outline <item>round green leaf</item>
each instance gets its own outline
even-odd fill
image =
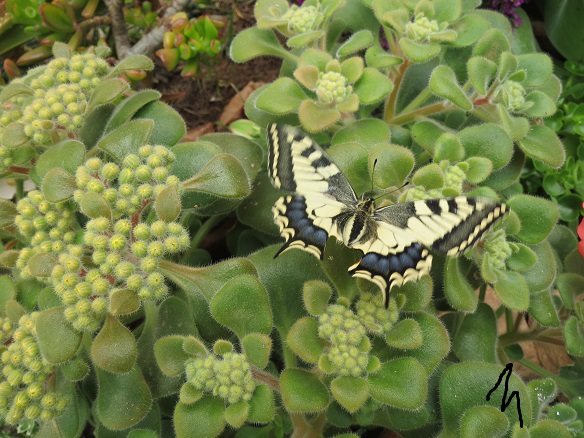
[[[240,428],[245,422],[249,416],[250,406],[247,402],[241,401],[230,405],[226,408],[225,413],[225,419],[228,424],[234,428]]]
[[[168,186],[156,195],[154,206],[158,218],[167,223],[171,222],[177,219],[181,211],[181,202],[177,187],[175,186]]]
[[[247,358],[253,365],[261,369],[267,366],[270,356],[272,345],[272,340],[268,335],[257,333],[252,333],[247,335],[241,340],[241,344]]]
[[[420,408],[426,400],[428,389],[428,377],[424,368],[420,362],[413,358],[405,357],[384,363],[376,373],[370,375],[368,379],[372,397],[379,402],[402,409],[414,410]]]
[[[367,48],[373,44],[373,36],[370,30],[363,29],[358,31],[354,33],[344,42],[340,46],[337,51],[336,55],[338,58],[347,56],[360,51]]]
[[[148,139],[149,144],[158,145],[163,145],[169,147],[173,146],[179,142],[186,134],[186,126],[185,122],[178,112],[167,104],[158,100],[155,100],[140,108],[133,118],[136,120],[142,119],[144,120],[155,121],[153,128]]]
[[[149,103],[160,98],[162,94],[156,90],[147,89],[145,90],[141,90],[123,100],[120,104],[115,107],[115,109],[107,123],[105,131],[109,132],[130,121],[133,116],[144,106]],[[126,61],[131,57],[125,58],[120,62]]]
[[[95,370],[97,376],[98,390],[96,401],[96,412],[101,423],[110,430],[124,430],[140,422],[148,413],[152,406],[152,396],[148,385],[139,369],[135,367],[131,368],[128,373],[118,374],[109,373],[98,367]]]
[[[290,368],[286,368],[281,374],[280,381],[282,400],[286,409],[291,412],[313,412],[324,411],[330,402],[330,397],[327,388],[321,380],[314,374],[302,369]]]
[[[93,341],[91,347],[91,357],[94,364],[98,367],[111,373],[119,374],[129,372],[133,367],[136,361],[137,353],[137,348],[136,341],[131,331],[122,324],[114,317],[108,314],[102,328]]]
[[[489,28],[489,23],[480,17],[471,13],[463,16],[455,22],[454,22],[450,28],[455,31],[457,35],[456,39],[452,44],[456,46],[467,46],[472,44],[480,38]]]
[[[579,357],[584,357],[584,327],[578,320],[575,316],[571,316],[566,322],[564,326],[564,340],[565,338],[567,352],[572,355]]]
[[[441,47],[437,44],[424,44],[412,41],[406,38],[401,38],[399,41],[402,50],[407,57],[415,63],[422,63],[427,61],[437,56],[440,52]]]
[[[141,302],[136,292],[128,289],[116,289],[111,292],[110,293],[109,312],[114,316],[127,315],[135,312],[141,307]]]
[[[465,413],[476,406],[490,406],[500,411],[501,402],[505,386],[501,381],[497,388],[490,396],[489,402],[485,399],[491,389],[495,387],[500,375],[504,371],[504,367],[500,365],[477,362],[464,362],[459,364],[455,364],[446,369],[440,381],[440,404],[443,420],[442,436],[459,436]],[[507,396],[514,391],[518,391],[521,402],[522,417],[528,427],[531,422],[532,409],[530,403],[525,403],[528,399],[526,387],[517,376],[511,374]],[[518,415],[516,407],[516,398],[515,397],[504,413],[511,425],[518,421]],[[500,426],[494,425],[488,426],[485,423],[484,427],[492,427],[496,429]],[[491,413],[487,418],[493,418]],[[478,421],[475,417],[472,422]]]
[[[352,413],[360,409],[369,398],[370,393],[368,381],[360,377],[345,376],[338,377],[331,382],[330,386],[333,397],[339,404],[349,412]]]
[[[357,95],[361,104],[367,105],[376,103],[385,98],[393,89],[394,85],[389,78],[378,70],[370,67],[364,69],[362,74],[358,81],[354,85],[354,91]]]
[[[498,170],[510,162],[513,152],[513,143],[510,137],[500,126],[494,124],[487,123],[479,125],[473,126],[464,129],[459,133],[459,138],[466,152],[467,157],[478,156],[487,158],[492,162],[494,169]]]
[[[332,289],[328,283],[318,280],[312,280],[306,282],[303,286],[303,301],[307,310],[311,315],[316,316],[323,314],[325,312],[332,294]]]
[[[496,62],[498,61],[502,53],[509,50],[509,44],[507,39],[503,33],[499,29],[493,28],[483,34],[483,35],[476,44],[473,49],[473,56],[481,56],[491,61]]]
[[[505,272],[505,277],[500,277],[494,285],[494,290],[505,306],[520,311],[526,311],[529,306],[529,290],[524,276],[518,273],[511,271]]]
[[[109,203],[99,194],[94,192],[89,192],[84,194],[81,198],[79,202],[79,206],[82,213],[86,216],[93,219],[101,217],[111,218],[111,211]]]
[[[379,144],[372,149],[369,155],[369,168],[372,169],[375,161],[377,163],[373,173],[374,184],[381,189],[386,189],[390,187],[400,187],[413,168],[414,164],[414,157],[411,151],[401,146],[390,144]]]
[[[261,384],[257,386],[249,403],[250,407],[250,410],[248,418],[248,422],[253,423],[266,423],[270,422],[274,419],[275,411],[275,404],[273,391],[266,385]]]
[[[388,345],[395,348],[404,350],[405,349],[412,349],[420,347],[423,341],[423,337],[421,329],[417,321],[410,319],[403,319],[391,328],[386,334],[385,340]]]
[[[153,70],[154,64],[149,57],[144,55],[135,54],[126,57],[117,63],[109,74],[111,76],[117,75],[122,72],[130,70],[143,70],[148,71]]]
[[[210,303],[211,314],[220,323],[228,327],[241,338],[250,333],[258,333],[269,334],[272,328],[272,316],[267,291],[257,278],[249,275],[240,275],[225,284],[213,297]]]
[[[42,182],[41,189],[47,201],[55,203],[67,200],[71,198],[76,188],[75,178],[68,172],[59,168],[52,168],[45,176]]]
[[[417,169],[413,176],[413,181],[416,186],[420,186],[430,190],[431,189],[438,189],[444,187],[444,174],[441,167],[436,163],[431,163]]]
[[[448,258],[445,265],[444,280],[444,289],[445,295],[449,303],[457,310],[468,312],[474,312],[478,303],[478,299],[475,293],[475,289],[471,285],[462,273],[460,267],[460,262],[458,258]]]
[[[562,299],[564,306],[569,309],[573,309],[577,296],[584,291],[584,276],[574,273],[562,273],[556,279],[556,285]]]
[[[521,194],[514,196],[506,202],[510,209],[520,218],[521,226],[517,238],[526,243],[533,244],[540,242],[549,234],[559,217],[559,212],[557,206],[549,200]]]
[[[453,350],[458,358],[462,361],[478,361],[496,363],[497,361],[496,349],[497,341],[497,328],[496,317],[490,306],[484,303],[480,303],[475,313],[471,314],[465,315],[461,325],[457,330],[453,342]]]
[[[7,148],[11,149],[18,148],[26,144],[30,139],[24,132],[24,125],[19,122],[12,122],[7,126],[3,129],[0,135],[0,143]]]
[[[550,287],[556,275],[557,268],[553,252],[550,243],[546,240],[545,240],[537,244],[531,246],[531,248],[535,253],[537,260],[534,265],[522,272],[522,275],[525,277],[527,286],[531,292],[540,291],[549,287]]]
[[[88,374],[90,370],[88,363],[84,360],[79,358],[75,358],[60,366],[60,368],[64,375],[69,381],[74,382],[80,381],[85,378]]]
[[[154,346],[154,353],[157,365],[162,371],[165,374],[172,377],[180,375],[185,372],[185,361],[191,357],[183,348],[183,344],[185,339],[183,336],[175,335],[171,335],[158,339]]]
[[[36,322],[36,331],[40,350],[44,358],[51,363],[56,364],[65,362],[74,357],[80,344],[82,336],[79,332],[75,331],[65,318],[62,306],[45,310],[40,313]]]
[[[185,190],[193,190],[213,195],[219,197],[233,199],[239,199],[243,198],[249,194],[251,190],[251,186],[246,174],[239,162],[232,154],[219,154],[212,158],[199,173],[183,183]]]
[[[30,258],[28,262],[28,266],[32,275],[36,277],[50,277],[53,268],[57,263],[57,258],[55,254],[49,253],[39,253]]]
[[[534,251],[527,246],[519,243],[516,243],[515,245],[517,249],[506,261],[509,268],[516,271],[523,271],[533,266],[537,261],[537,256]]]
[[[526,99],[527,102],[531,102],[534,104],[529,108],[523,110],[523,113],[530,117],[548,117],[552,115],[556,112],[556,105],[554,101],[544,93],[540,91],[535,90],[527,94]]]
[[[493,169],[493,165],[489,159],[481,157],[471,157],[466,160],[466,162],[469,166],[469,167],[466,173],[468,180],[473,183],[477,184],[485,180],[491,173]]]
[[[543,53],[529,53],[527,54],[523,54],[517,55],[518,67],[525,70],[526,74],[526,78],[522,82],[523,87],[536,87],[541,86],[547,82],[553,71],[553,65],[550,57]]]
[[[310,100],[304,100],[300,105],[298,109],[298,115],[303,128],[307,131],[312,133],[324,130],[338,121],[340,117],[340,113],[337,109],[331,108],[324,108],[319,106],[314,102]]]
[[[96,87],[91,96],[86,111],[89,112],[96,107],[113,101],[127,91],[130,87],[127,81],[120,78],[111,78],[103,81]]]
[[[324,349],[324,341],[318,337],[318,323],[313,317],[304,317],[296,321],[296,322],[290,329],[286,338],[286,342],[289,348],[299,357],[306,362],[316,364],[323,353]]]
[[[147,143],[153,128],[154,124],[153,120],[134,120],[124,124],[105,135],[97,142],[97,146],[101,149],[105,151],[113,157],[115,161],[120,162],[129,154],[137,154],[139,148]]]
[[[474,406],[466,411],[461,419],[460,430],[460,436],[463,438],[473,438],[478,436],[486,438],[501,438],[509,428],[509,421],[505,415],[497,408],[489,406]]]
[[[257,98],[256,103],[257,107],[262,110],[273,114],[282,115],[297,111],[301,104],[307,97],[303,90],[293,79],[284,77],[276,80],[263,89]]]
[[[546,126],[542,125],[534,125],[529,130],[526,136],[519,140],[518,144],[525,154],[533,158],[541,161],[554,168],[558,168],[564,163],[565,157],[565,150],[563,145],[556,133]]]
[[[443,134],[437,139],[434,150],[434,161],[439,162],[442,160],[447,160],[453,163],[461,161],[464,157],[464,150],[458,138],[453,134],[448,132]]]
[[[556,327],[560,326],[560,320],[549,289],[535,292],[531,292],[530,301],[529,313],[540,325],[548,327]]]
[[[289,56],[288,52],[282,47],[278,39],[272,30],[264,29],[259,29],[256,27],[251,27],[238,33],[230,46],[229,55],[232,60],[239,63],[244,62],[259,56],[275,56],[284,58]]]
[[[570,438],[574,435],[561,423],[552,419],[543,419],[535,424],[535,425],[529,428],[529,438],[546,438],[550,437],[559,438]]]
[[[67,140],[52,146],[48,149],[39,157],[35,167],[39,177],[43,178],[52,168],[61,168],[67,171],[71,174],[75,174],[76,169],[83,164],[85,157],[86,150],[84,144],[75,140]]]
[[[190,405],[186,405],[180,402],[175,407],[173,419],[174,431],[177,438],[213,438],[219,436],[225,427],[225,422],[224,413],[225,409],[223,400],[217,397],[204,397],[197,402]]]

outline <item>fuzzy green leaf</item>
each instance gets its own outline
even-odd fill
[[[319,106],[311,100],[304,100],[300,105],[298,111],[298,115],[303,128],[307,131],[312,133],[324,130],[338,121],[340,117],[340,113],[337,109],[331,108],[323,108]]]
[[[563,273],[558,276],[556,280],[556,284],[564,305],[567,309],[573,309],[576,298],[584,289],[584,276],[574,273]]]
[[[137,353],[137,348],[136,341],[131,331],[122,324],[114,317],[110,315],[106,315],[105,323],[102,328],[93,341],[91,347],[91,357],[94,364],[98,367],[111,373],[121,374],[129,372],[133,367],[136,361]]]
[[[271,389],[266,385],[261,384],[257,386],[249,403],[250,407],[250,410],[248,418],[248,422],[253,423],[268,423],[274,419],[275,411],[275,406],[274,395]]]
[[[74,330],[63,314],[63,308],[58,307],[45,310],[39,314],[36,324],[36,331],[40,349],[43,357],[51,363],[56,364],[65,362],[74,357],[80,344],[82,338],[81,333]]]
[[[74,174],[77,168],[83,164],[85,157],[86,150],[84,144],[75,140],[66,140],[62,142],[52,146],[43,153],[39,158],[35,166],[38,175],[42,178],[53,168],[61,168],[72,174]]]
[[[109,311],[113,316],[127,315],[133,313],[139,310],[141,305],[141,302],[136,292],[128,289],[116,289],[111,292],[110,291]]]
[[[265,368],[267,365],[269,360],[272,347],[272,339],[267,335],[259,333],[250,333],[241,339],[242,348],[248,360],[255,366],[261,369]]]
[[[212,158],[199,173],[183,183],[185,190],[192,190],[213,195],[218,197],[232,199],[240,199],[248,195],[251,190],[251,185],[244,170],[236,158],[230,154],[219,154]]]
[[[566,348],[568,353],[575,356],[582,357],[584,356],[584,327],[578,320],[575,316],[571,316],[566,322],[564,328],[564,338],[566,342]]]
[[[79,205],[81,212],[86,216],[92,219],[103,217],[107,218],[111,217],[111,211],[109,203],[99,194],[94,192],[88,192],[83,195],[80,200]]]
[[[316,316],[323,314],[325,312],[332,294],[332,290],[329,284],[325,282],[317,280],[307,281],[303,286],[303,301],[307,310],[311,315]]]
[[[133,120],[118,127],[103,137],[97,142],[97,146],[111,155],[116,161],[121,162],[123,158],[130,154],[137,154],[139,148],[147,143],[153,128],[154,124],[153,120]]]
[[[415,63],[422,63],[427,61],[435,57],[440,53],[441,47],[439,44],[424,44],[413,41],[406,38],[402,38],[398,41],[404,54],[411,60]]]
[[[473,49],[473,55],[485,57],[487,59],[496,63],[499,59],[502,53],[509,50],[509,44],[504,34],[499,29],[493,28],[483,34],[483,35],[476,44]]]
[[[542,125],[536,125],[531,127],[525,137],[519,140],[518,144],[525,154],[533,158],[543,162],[554,168],[558,168],[564,163],[565,157],[565,150],[563,145],[556,133],[546,126]]]
[[[485,396],[494,386],[503,370],[501,365],[478,362],[464,362],[459,364],[455,364],[446,369],[440,380],[440,404],[443,420],[442,436],[459,436],[461,426],[465,413],[476,406],[483,406],[488,405],[500,411],[501,399],[506,385],[500,384],[497,389],[490,397],[489,401],[485,400]],[[521,400],[528,400],[527,392],[525,386],[517,376],[512,375],[509,380],[509,394],[517,390]],[[513,401],[511,406],[503,412],[511,424],[518,422],[518,414]],[[522,403],[521,408],[524,420],[528,427],[531,423],[532,410],[530,403]],[[493,415],[485,417],[485,421],[492,419]]]
[[[534,251],[527,246],[519,243],[514,244],[518,248],[506,261],[509,268],[516,271],[523,271],[533,266],[537,261],[537,256]]]
[[[272,30],[259,29],[256,27],[251,27],[238,33],[230,46],[229,55],[232,60],[239,63],[244,62],[259,56],[275,56],[283,58],[288,56],[288,52],[282,47],[278,39]]]
[[[184,351],[183,344],[185,339],[184,336],[174,335],[161,338],[157,340],[154,346],[154,353],[158,367],[160,368],[165,375],[173,377],[181,375],[185,370],[185,361],[191,357],[188,353]]]
[[[88,112],[92,111],[95,107],[112,102],[126,92],[130,87],[127,81],[120,78],[111,78],[103,81],[96,87],[91,96],[86,111]]]
[[[450,101],[463,110],[470,111],[474,106],[464,91],[459,85],[454,71],[449,67],[445,65],[439,65],[431,74],[429,86],[432,92],[436,95]]]
[[[386,334],[385,341],[390,346],[399,349],[412,349],[420,347],[423,342],[423,335],[420,326],[417,321],[410,319],[403,319],[391,328]]]
[[[388,144],[380,144],[372,148],[369,157],[369,164],[370,172],[372,172],[374,162],[377,162],[373,178],[375,186],[384,189],[391,187],[400,187],[411,171],[414,166],[414,155],[410,150],[398,145]]]
[[[429,189],[438,189],[444,187],[444,174],[441,167],[435,163],[431,163],[427,165],[420,168],[414,173],[413,177],[413,181],[416,186],[420,186]]]
[[[525,243],[532,244],[540,242],[549,234],[559,218],[559,212],[557,206],[549,200],[521,194],[514,196],[506,202],[507,204],[515,214],[519,217],[521,224],[521,228],[516,237]]]
[[[453,350],[457,356],[462,361],[478,361],[496,363],[497,361],[496,351],[497,339],[497,330],[495,314],[489,305],[480,302],[475,313],[466,315],[465,316],[453,340]]]
[[[376,103],[385,98],[393,89],[394,85],[389,78],[378,70],[370,67],[364,69],[362,74],[358,81],[354,85],[354,91],[357,95],[361,104],[367,105]]]
[[[287,78],[280,78],[270,84],[262,90],[261,94],[257,97],[256,104],[258,108],[273,114],[280,115],[286,114],[297,111],[301,104],[307,97],[302,89],[293,79]]]
[[[337,51],[336,56],[340,58],[341,57],[347,56],[365,49],[373,44],[373,36],[370,30],[363,29],[358,31],[354,33],[344,42],[340,46]]]
[[[227,423],[232,427],[237,429],[243,426],[249,415],[250,407],[248,403],[244,401],[240,401],[240,402],[230,405],[226,408],[225,413],[225,418]]]
[[[289,348],[299,357],[306,362],[316,364],[324,351],[324,341],[318,337],[318,323],[314,318],[308,317],[304,317],[296,321],[296,322],[290,329],[286,338],[286,342]]]
[[[219,436],[225,427],[226,423],[224,416],[225,409],[223,400],[217,397],[208,397],[204,397],[194,404],[188,405],[178,402],[174,411],[173,421],[174,431],[177,438],[213,438]]]
[[[349,412],[352,413],[360,409],[369,397],[370,391],[368,381],[362,378],[349,376],[345,376],[341,377],[338,377],[331,382],[330,386],[332,394],[335,400]]]
[[[522,83],[523,86],[528,87],[536,87],[541,86],[547,82],[553,71],[553,65],[550,57],[543,53],[530,53],[524,54],[517,55],[517,59],[519,68],[524,69],[527,75],[525,79]]]
[[[48,172],[43,179],[41,189],[47,201],[55,203],[67,200],[71,198],[76,188],[75,178],[71,174],[64,170],[59,168],[54,168]]]
[[[495,62],[483,57],[476,56],[468,60],[467,67],[469,76],[469,80],[474,88],[482,95],[485,95],[488,87],[495,76],[497,71],[497,66]]]
[[[492,163],[495,170],[501,169],[504,166],[509,163],[513,154],[513,142],[507,133],[498,125],[487,123],[463,129],[459,134],[459,138],[466,152],[466,157],[476,156],[488,158]]]
[[[545,289],[537,292],[531,292],[530,297],[530,302],[529,313],[534,319],[536,321],[543,326],[550,327],[560,327],[560,319],[549,289]]]
[[[156,145],[163,145],[169,147],[173,146],[181,140],[186,135],[186,126],[185,122],[178,112],[167,104],[158,100],[155,100],[141,107],[134,116],[134,120],[146,120],[155,121],[154,125],[151,132],[148,140],[149,144]]]
[[[169,186],[156,195],[154,206],[158,218],[167,223],[172,222],[177,219],[181,211],[181,202],[177,187],[175,186]]]
[[[459,311],[469,312],[473,312],[477,309],[478,300],[474,289],[462,273],[460,267],[460,262],[458,258],[448,258],[445,265],[444,282],[444,292],[449,304]]]
[[[474,406],[466,411],[461,419],[460,430],[460,436],[463,438],[470,438],[480,436],[486,438],[498,438],[504,435],[509,427],[509,421],[505,415],[497,408],[489,406]]]
[[[210,303],[210,309],[213,316],[218,322],[228,327],[241,338],[250,333],[260,333],[269,334],[272,328],[272,316],[267,291],[257,278],[249,275],[241,275],[226,283],[214,296]]]
[[[375,400],[398,408],[411,410],[420,408],[426,399],[428,390],[427,375],[425,369],[416,359],[406,357],[392,360],[383,364],[379,371],[369,376],[369,380],[371,395]]]
[[[330,397],[327,388],[321,380],[316,375],[305,370],[292,368],[287,368],[280,374],[280,382],[282,398],[283,403],[286,409],[291,412],[316,412],[323,411],[328,405],[330,401]]]
[[[477,184],[485,180],[491,173],[493,169],[492,163],[489,159],[482,157],[471,157],[466,160],[466,162],[469,166],[469,167],[466,173],[468,180],[473,183]]]
[[[505,306],[520,311],[526,311],[529,306],[529,290],[527,286],[525,278],[521,274],[511,271],[507,271],[504,277],[499,278],[497,282],[494,285],[494,290]]]

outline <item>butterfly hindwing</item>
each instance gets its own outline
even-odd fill
[[[335,203],[323,196],[314,196],[309,198],[299,195],[280,197],[272,209],[275,222],[279,227],[281,235],[286,239],[286,243],[276,255],[290,248],[298,248],[308,252],[321,259],[323,255],[325,245],[329,235],[338,237],[333,219],[342,210],[343,204]]]

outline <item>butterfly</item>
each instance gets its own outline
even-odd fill
[[[295,193],[278,199],[272,208],[274,220],[286,242],[276,255],[292,248],[304,250],[322,260],[325,245],[330,235],[349,247],[363,252],[362,258],[347,270],[354,276],[364,278],[378,285],[384,295],[384,304],[388,305],[391,288],[418,279],[431,271],[432,252],[453,256],[459,255],[476,243],[487,229],[507,212],[507,206],[487,199],[461,196],[400,203],[378,208],[371,196],[358,199],[348,180],[320,146],[300,130],[291,126],[272,124],[268,127],[268,172],[272,183],[276,188]]]

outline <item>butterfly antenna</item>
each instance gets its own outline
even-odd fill
[[[372,168],[371,175],[370,188],[371,186],[370,193],[373,194],[374,190],[374,186],[373,182],[375,169],[376,165],[377,165],[378,159],[375,159]]]
[[[382,193],[376,197],[372,199],[375,201],[380,198],[388,194],[399,191],[410,183],[406,182],[399,187],[390,191]]]

